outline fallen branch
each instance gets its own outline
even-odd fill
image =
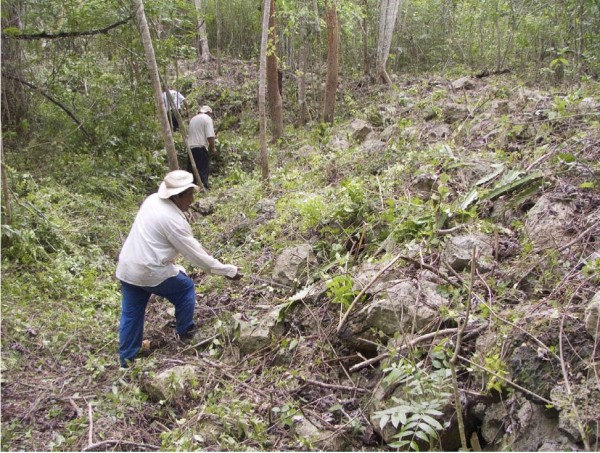
[[[126,441],[115,439],[111,439],[99,442],[89,445],[81,451],[93,451],[100,447],[103,447],[111,445],[115,445],[117,446],[122,445],[135,447],[139,447],[143,449],[156,451],[161,450],[159,446],[134,442]]]
[[[321,382],[311,379],[306,379],[299,377],[297,378],[309,384],[310,384],[324,388],[331,389],[347,391],[357,391],[366,394],[367,390],[359,387],[345,386],[343,385],[329,384]]]
[[[87,401],[88,409],[89,426],[88,441],[88,445],[93,445],[93,410],[91,404]]]
[[[462,356],[458,355],[458,358],[482,370],[503,381],[517,389],[522,391],[550,405],[554,407],[561,407],[555,402],[549,401],[549,400],[521,386],[515,383],[509,379],[502,376]]]
[[[235,381],[244,387],[266,398],[270,398],[270,395],[256,388],[251,386],[244,382],[227,372],[223,370],[223,365],[217,362],[212,361],[205,358],[201,356],[201,360],[213,367],[221,369],[222,373],[231,380]]]
[[[403,345],[400,347],[396,348],[395,352],[397,353],[410,348],[424,341],[434,338],[439,335],[452,334],[458,332],[458,328],[449,328],[423,335],[414,339],[407,344]],[[350,372],[354,372],[378,362],[390,356],[392,354],[388,352],[389,353],[384,353],[355,365],[349,369]],[[477,332],[486,328],[488,324],[484,324],[469,332],[469,334]]]

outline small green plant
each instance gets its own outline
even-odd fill
[[[280,423],[285,427],[292,427],[295,421],[295,417],[299,415],[299,412],[294,403],[286,403],[282,404],[284,405],[274,407],[270,410],[279,417]]]
[[[398,386],[391,399],[396,405],[386,409],[375,412],[375,417],[379,419],[379,427],[383,430],[388,423],[398,430],[389,446],[395,448],[409,448],[416,451],[420,450],[420,442],[426,444],[430,448],[436,445],[439,440],[438,432],[447,427],[435,418],[443,415],[442,409],[446,404],[450,395],[450,370],[441,367],[431,373],[406,359],[402,358],[384,371],[388,374],[384,379],[384,385],[391,385]],[[445,362],[446,353],[443,348],[438,351],[436,364],[440,366]]]
[[[498,353],[494,353],[489,355],[485,357],[485,368],[491,371],[499,376],[504,376],[508,375],[507,366]],[[501,392],[505,385],[505,381],[492,374],[486,386],[488,390],[493,390]]]
[[[353,280],[351,276],[347,274],[335,276],[327,282],[328,291],[327,294],[330,299],[335,303],[341,304],[344,310],[347,310],[357,294],[353,287]]]

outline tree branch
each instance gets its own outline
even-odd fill
[[[45,32],[25,34],[19,34],[1,33],[2,39],[34,40],[43,39],[59,39],[63,38],[87,36],[99,34],[105,34],[112,29],[129,22],[133,16],[130,16],[120,21],[101,29],[87,31],[69,32],[61,32],[54,34]]]
[[[61,109],[70,117],[71,117],[76,124],[84,133],[89,139],[93,138],[90,133],[87,132],[80,121],[75,117],[75,115],[60,102],[44,91],[40,88],[18,77],[5,74],[2,74],[2,77],[8,79],[16,81],[28,87],[37,92],[59,107]]]

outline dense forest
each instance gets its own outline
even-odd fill
[[[173,0],[7,0],[2,2],[1,69],[1,279],[1,447],[3,451],[196,451],[394,451],[599,451],[600,427],[600,5],[597,0]],[[236,282],[202,272],[180,258],[196,286],[195,317],[200,328],[192,343],[182,343],[173,332],[174,308],[160,296],[148,304],[142,352],[129,369],[119,367],[118,353],[121,286],[114,273],[120,251],[142,201],[156,191],[167,172],[188,166],[188,121],[205,104],[213,109],[217,144],[211,160],[211,191],[199,191],[187,217],[197,240],[219,260],[237,265],[245,276]],[[174,131],[161,95],[172,88],[187,97],[179,131]]]

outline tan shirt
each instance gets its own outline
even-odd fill
[[[190,226],[182,211],[170,200],[160,199],[156,193],[149,196],[142,205],[121,251],[115,276],[120,280],[133,285],[153,287],[178,274],[182,268],[175,264],[176,259],[181,255],[207,273],[234,277],[237,273],[237,266],[224,264],[207,253],[194,237]]]

